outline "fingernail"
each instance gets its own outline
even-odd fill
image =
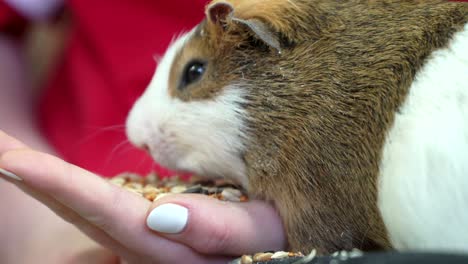
[[[22,181],[22,179],[16,175],[12,173],[1,168],[0,169],[0,174],[1,174],[7,177],[18,181]]]
[[[188,219],[188,209],[182,206],[175,204],[169,203],[161,205],[152,210],[147,219],[147,224],[149,228],[155,231],[163,233],[176,234],[181,232],[185,227],[187,223]]]

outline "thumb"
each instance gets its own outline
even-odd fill
[[[283,250],[286,246],[286,240],[282,223],[280,218],[273,206],[267,202],[254,200],[244,203],[225,202],[200,194],[174,194],[157,200],[153,203],[148,214],[147,221],[148,227],[160,235],[188,246],[203,254],[239,255],[243,254],[275,250]]]

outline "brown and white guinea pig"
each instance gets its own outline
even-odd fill
[[[216,0],[207,5],[205,19],[196,27],[173,42],[162,59],[148,88],[131,110],[127,123],[128,138],[137,146],[147,148],[154,159],[169,168],[214,177],[227,177],[240,183],[252,196],[274,202],[283,220],[291,249],[307,252],[314,248],[323,253],[352,248],[370,249],[431,250],[468,251],[468,4],[443,1],[371,0],[330,1],[326,0]]]

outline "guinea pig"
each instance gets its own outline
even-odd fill
[[[169,168],[211,177],[224,177],[235,181],[244,187],[251,197],[273,202],[282,218],[291,250],[306,252],[315,249],[322,254],[355,248],[366,250],[399,250],[468,251],[468,4],[444,1],[370,0],[214,0],[206,6],[206,16],[200,24],[175,39],[164,54],[147,89],[136,102],[127,119],[127,135],[134,145],[146,149],[157,162]]]

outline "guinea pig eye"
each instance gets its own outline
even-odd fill
[[[191,84],[199,80],[203,75],[206,69],[206,67],[205,63],[198,61],[191,61],[191,62],[187,64],[183,72],[180,88],[182,89]]]

